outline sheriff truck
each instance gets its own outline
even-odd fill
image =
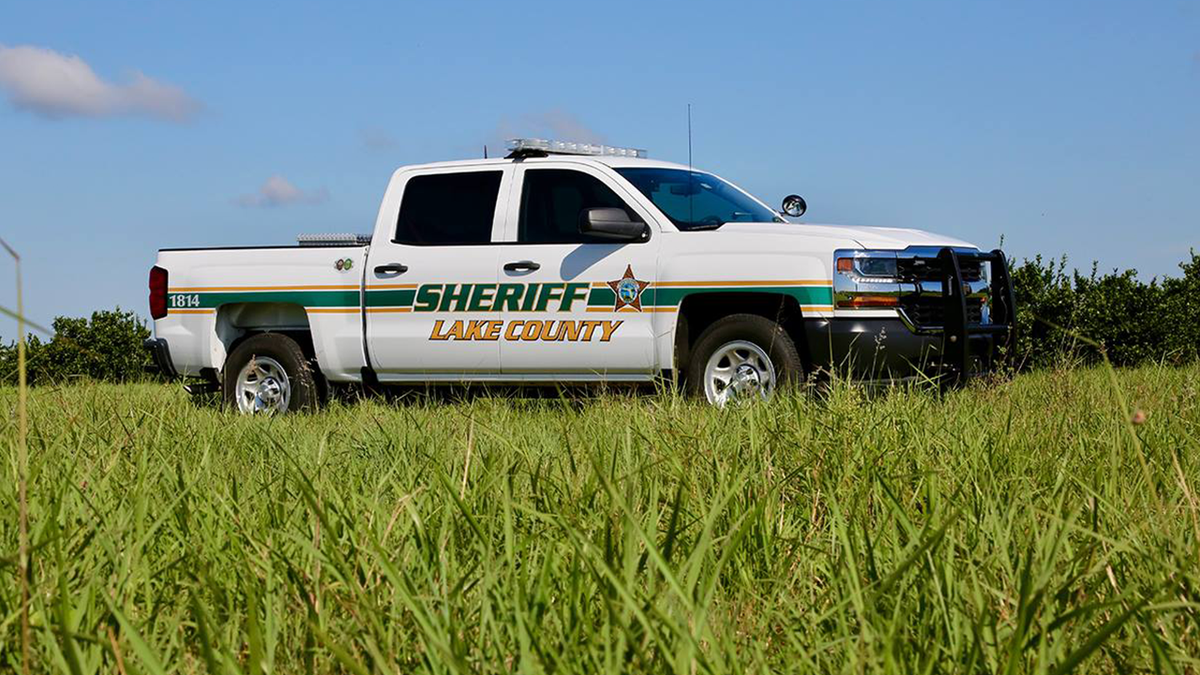
[[[1004,255],[951,237],[918,230],[819,225],[796,221],[806,209],[802,198],[789,194],[778,211],[715,174],[648,158],[644,149],[518,138],[507,157],[401,167],[391,176],[371,235],[301,235],[296,246],[161,249],[148,278],[155,336],[146,342],[158,367],[169,376],[194,378],[189,391],[218,391],[241,413],[275,413],[316,408],[332,383],[386,384],[448,382],[585,383],[647,382],[666,377],[717,406],[769,397],[783,386],[834,372],[875,381],[925,376],[952,384],[992,369],[1012,334],[1014,303]]]

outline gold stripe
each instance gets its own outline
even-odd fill
[[[207,287],[176,287],[167,289],[169,293],[193,292],[255,291],[284,291],[307,290],[359,290],[359,285],[298,285],[294,286],[229,286]]]
[[[624,308],[617,310],[607,307],[588,307],[586,312],[603,312],[620,314],[637,312],[638,310],[632,308],[627,310]],[[671,306],[663,306],[661,307],[645,307],[640,311],[645,312],[675,312],[679,308]]]
[[[407,307],[371,307],[367,308],[367,313],[404,313],[411,312],[413,308]]]
[[[368,290],[395,290],[416,289],[419,284],[395,284],[391,285],[385,284],[369,284],[367,287]]]
[[[168,314],[210,314],[214,312],[214,309],[209,308],[207,309],[168,309]]]
[[[359,313],[361,309],[357,308],[318,308],[306,307],[306,311],[309,313]]]

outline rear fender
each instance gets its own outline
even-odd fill
[[[224,305],[218,310],[213,348],[214,359],[221,365],[238,342],[251,334],[265,332],[286,333],[296,339],[310,356],[316,359],[318,366],[325,377],[335,381],[352,381],[360,378],[365,359],[363,354],[361,314],[359,308],[306,308],[300,304],[286,303],[255,302]]]

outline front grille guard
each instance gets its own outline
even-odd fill
[[[941,383],[946,387],[954,387],[962,384],[974,375],[981,374],[970,367],[977,359],[996,365],[1011,346],[1015,337],[1015,296],[1005,255],[998,249],[987,252],[977,252],[945,247],[938,252],[937,257],[941,270],[944,304],[942,336]],[[966,297],[961,262],[964,258],[992,263],[990,285],[990,324],[968,322]],[[972,342],[985,342],[971,338],[991,336],[989,353],[974,353]]]

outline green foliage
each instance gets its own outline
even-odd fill
[[[1164,321],[1170,327],[1165,343],[1168,353],[1182,355],[1189,358],[1200,357],[1200,255],[1193,252],[1190,261],[1180,265],[1184,275],[1180,278],[1166,278],[1162,284],[1164,294],[1163,309],[1165,317]]]
[[[460,402],[410,397],[397,402],[336,403],[320,414],[257,419],[193,405],[176,386],[79,384],[30,392],[30,574],[35,672],[117,673],[746,673],[1192,673],[1200,666],[1200,364],[1181,368],[1043,370],[945,395],[904,388],[873,400],[840,383],[818,402],[791,392],[765,404],[722,410],[672,396],[604,396],[582,401],[483,396]],[[0,482],[0,670],[18,673],[16,485]],[[0,418],[0,447],[12,448],[16,424]],[[16,392],[0,387],[0,409],[12,410]],[[1147,414],[1136,426],[1123,399]]]
[[[57,317],[51,325],[56,335],[46,343],[34,335],[29,335],[27,345],[27,376],[32,384],[63,383],[72,379],[84,378],[109,382],[129,382],[146,379],[143,366],[150,361],[142,342],[150,336],[150,331],[135,312],[117,309],[93,312],[91,319],[81,318]],[[17,350],[14,344],[0,345],[0,381],[11,384],[17,382]]]
[[[1184,276],[1146,282],[1139,281],[1134,270],[1099,275],[1095,265],[1088,277],[1067,269],[1065,258],[1055,261],[1045,261],[1039,256],[1015,266],[1011,271],[1018,304],[1018,340],[1015,352],[1016,362],[1023,367],[1054,365],[1066,362],[1099,360],[1102,349],[1113,364],[1127,366],[1150,362],[1184,363],[1195,360],[1200,353],[1200,256],[1193,251],[1190,261],[1180,265]]]
[[[1141,282],[1133,270],[1100,274],[1094,265],[1088,277],[1067,268],[1066,259],[1045,260],[1040,256],[1013,266],[1011,273],[1018,303],[1018,333],[1014,363],[1021,369],[1100,360],[1101,346],[1112,363],[1126,367],[1148,362],[1186,363],[1200,358],[1200,254],[1193,252],[1190,261],[1180,264],[1183,276]],[[28,345],[29,381],[34,384],[58,383],[81,377],[110,382],[127,382],[145,379],[143,368],[150,360],[141,342],[151,333],[134,312],[117,310],[93,312],[91,319],[59,317],[53,322],[54,338],[47,343],[31,334]],[[17,354],[14,344],[0,344],[0,383],[14,383],[17,377]]]

